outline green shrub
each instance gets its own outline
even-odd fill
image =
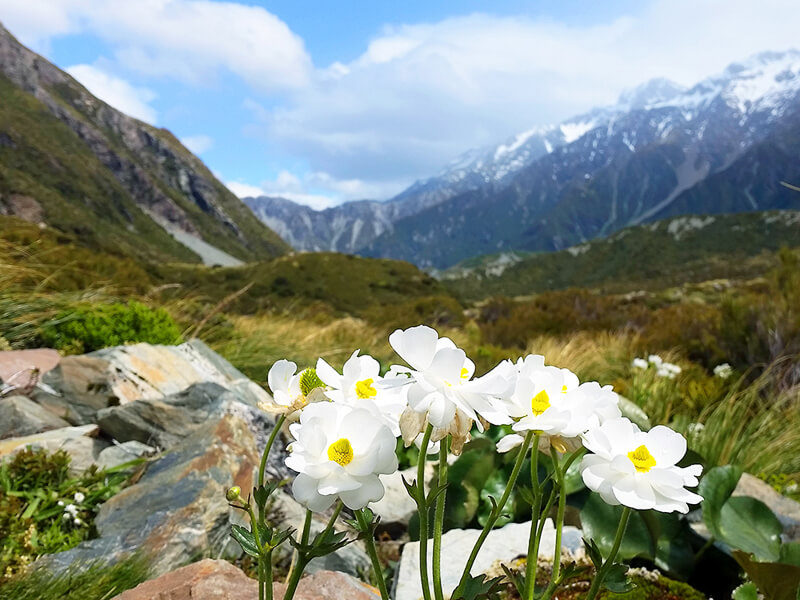
[[[26,449],[19,452],[9,461],[0,464],[0,583],[18,573],[39,556],[69,549],[81,542],[97,535],[92,522],[99,506],[123,487],[129,476],[119,472],[99,471],[94,465],[78,477],[72,477],[69,472],[71,457],[62,450],[51,454],[41,449]],[[73,513],[69,513],[68,505],[74,505]]]
[[[82,306],[72,310],[63,311],[42,328],[41,336],[44,343],[55,348],[71,353],[90,352],[101,348],[129,343],[144,342],[156,344],[174,344],[180,340],[180,331],[171,316],[162,308],[152,309],[141,303],[132,301],[127,304],[113,304]]]

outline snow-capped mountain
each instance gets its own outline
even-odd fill
[[[761,53],[687,89],[665,79],[655,79],[623,93],[617,104],[593,110],[559,124],[530,129],[494,147],[466,152],[433,178],[418,182],[385,204],[370,203],[371,217],[362,213],[352,217],[347,204],[326,211],[326,220],[339,223],[337,231],[324,235],[314,229],[313,238],[339,240],[330,249],[405,259],[425,267],[445,267],[474,255],[511,250],[551,250],[563,248],[635,224],[681,213],[726,212],[797,206],[800,195],[791,194],[774,179],[800,177],[796,158],[800,153],[800,51]],[[295,248],[312,249],[304,235],[292,227]],[[352,234],[358,219],[374,219],[374,226],[359,225],[358,235]],[[280,230],[274,219],[267,224]]]

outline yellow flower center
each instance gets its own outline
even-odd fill
[[[463,379],[468,379],[469,375],[468,369],[465,367],[463,367],[460,372],[460,378]]]
[[[542,390],[532,398],[531,403],[531,408],[534,415],[538,417],[542,414],[551,406],[549,397],[546,391]]]
[[[638,472],[647,473],[652,467],[656,466],[656,461],[645,445],[642,445],[633,451],[628,453],[628,457],[635,467]]]
[[[562,393],[566,394],[568,390],[567,385],[563,385],[561,390],[561,394]]]
[[[345,438],[341,438],[330,445],[327,452],[329,460],[337,463],[342,466],[346,466],[352,461],[354,456],[352,446],[349,440]]]
[[[355,387],[358,398],[365,399],[377,396],[377,391],[373,385],[374,380],[372,378],[368,378],[357,382]]]

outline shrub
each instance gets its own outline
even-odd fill
[[[93,351],[101,348],[129,343],[144,342],[156,344],[174,344],[180,340],[180,331],[171,316],[162,308],[152,309],[141,303],[132,301],[127,304],[111,304],[82,306],[72,310],[63,311],[42,327],[41,336],[44,343],[60,350],[72,353]]]

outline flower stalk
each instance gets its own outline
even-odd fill
[[[630,507],[625,506],[622,513],[610,554],[606,560],[597,571],[597,572],[585,600],[593,600],[596,596],[610,568],[614,565],[614,561],[618,552],[624,537],[632,510]]]
[[[429,424],[424,433],[421,445],[417,468],[417,503],[419,516],[420,558],[419,564],[420,572],[420,578],[424,600],[431,600],[431,596],[427,560],[428,536],[428,507],[424,488],[425,480],[425,467],[428,448],[433,429],[433,425]]]
[[[381,564],[377,552],[370,522],[363,509],[356,511],[356,517],[362,531],[368,533],[365,536],[365,545],[372,564],[374,576],[380,592],[382,600],[390,600]]]
[[[448,470],[448,463],[447,461],[449,436],[441,440],[439,453],[438,476],[437,483],[439,487],[439,492],[436,498],[436,503],[434,521],[433,554],[433,571],[434,593],[436,600],[444,600],[441,577],[441,550],[447,486]]]

